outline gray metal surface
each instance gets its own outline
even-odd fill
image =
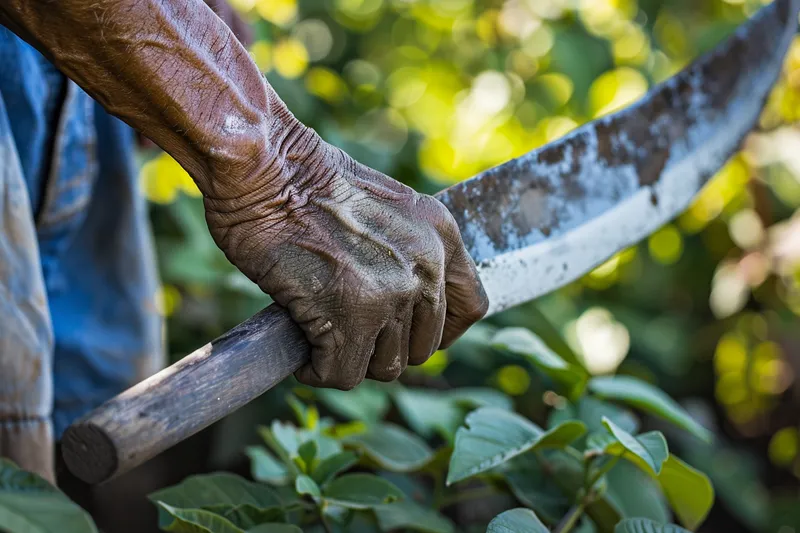
[[[776,0],[740,27],[725,43],[657,87],[631,107],[580,127],[563,138],[474,177],[437,195],[457,219],[466,246],[476,263],[490,300],[489,315],[532,299],[575,280],[626,247],[633,245],[685,210],[710,177],[719,170],[739,146],[746,134],[756,126],[761,110],[781,70],[783,59],[796,30],[800,0]]]

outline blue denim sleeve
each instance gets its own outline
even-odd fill
[[[6,217],[27,228],[28,236],[0,256],[0,268],[13,269],[13,274],[3,275],[4,283],[15,286],[16,299],[0,294],[8,305],[0,306],[0,323],[10,323],[6,317],[37,300],[46,328],[29,336],[37,339],[43,379],[48,385],[47,395],[29,388],[43,406],[40,416],[53,418],[55,438],[77,417],[160,368],[163,362],[162,322],[155,305],[158,282],[145,201],[139,193],[134,158],[134,135],[130,128],[107,113],[33,49],[0,26],[0,97],[6,104],[0,113],[3,126],[0,139],[6,147],[0,160],[0,172],[15,174],[14,212]],[[0,366],[0,406],[3,398],[17,417],[30,402],[14,391],[22,385],[19,369],[7,373]],[[30,286],[38,281],[45,291],[40,298]],[[7,336],[0,325],[0,343]]]

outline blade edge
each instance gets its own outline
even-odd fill
[[[740,114],[723,113],[720,120],[689,133],[687,152],[677,161],[668,161],[659,180],[649,186],[644,186],[612,208],[574,228],[530,246],[512,250],[478,262],[479,274],[489,297],[490,307],[487,316],[533,299],[576,280],[620,251],[638,242],[686,209],[710,176],[717,172],[737,149],[744,138],[756,124],[770,91],[782,68],[783,59],[795,33],[796,24],[789,23],[784,29],[778,49],[762,64],[759,74],[740,79],[741,85],[725,107],[727,111],[736,109]],[[686,69],[697,68],[716,59],[720,50],[731,47],[731,41],[745,39],[750,29],[746,23],[724,43]],[[797,20],[800,0],[787,0],[790,20]],[[597,124],[617,117],[611,116],[590,123],[573,133],[584,134]],[[782,0],[776,0],[772,6],[766,6],[763,10],[777,10]],[[699,179],[685,179],[695,175]]]

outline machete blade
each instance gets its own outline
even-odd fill
[[[654,88],[637,103],[621,111],[586,124],[561,139],[484,172],[437,195],[455,217],[466,246],[477,265],[490,301],[489,315],[530,300],[573,281],[623,249],[638,242],[686,209],[705,183],[733,155],[748,132],[756,126],[764,104],[782,68],[783,59],[796,31],[800,0],[775,0],[738,28],[732,36],[677,75]]]

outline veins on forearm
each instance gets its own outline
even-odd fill
[[[103,0],[91,2],[80,0],[9,0],[0,7],[0,21],[35,46],[112,113],[140,131],[176,158],[198,182],[204,193],[224,195],[226,177],[236,178],[253,170],[267,142],[272,100],[277,98],[245,50],[221,20],[200,0]]]

